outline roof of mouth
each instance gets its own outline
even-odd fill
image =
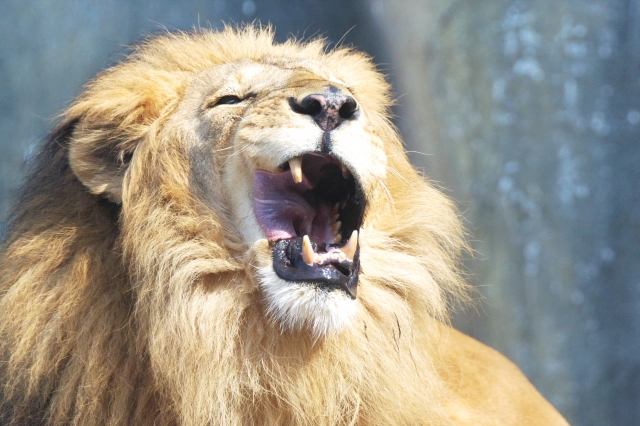
[[[342,164],[334,156],[311,153],[301,157],[302,169],[294,170],[299,165],[278,173],[272,173],[261,170],[256,171],[254,179],[254,210],[258,221],[268,239],[273,240],[291,238],[297,236],[309,235],[312,241],[326,250],[329,245],[341,243],[342,238],[339,217],[340,204],[346,201],[350,193],[348,179],[342,171]],[[301,175],[296,179],[296,172]]]

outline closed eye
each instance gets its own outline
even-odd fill
[[[208,103],[207,108],[215,107],[221,105],[233,105],[241,103],[246,100],[254,98],[257,95],[251,93],[242,98],[235,95],[227,95],[223,96],[212,102]]]
[[[229,105],[236,104],[242,102],[243,99],[241,99],[237,96],[233,95],[228,95],[220,98],[211,106],[224,105]]]

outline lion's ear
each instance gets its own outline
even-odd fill
[[[133,143],[123,145],[119,143],[113,143],[113,132],[106,130],[101,131],[76,128],[71,138],[69,153],[69,160],[71,168],[78,179],[94,194],[102,196],[115,203],[122,203],[122,189],[123,179],[135,147]]]
[[[151,68],[141,61],[134,66],[117,66],[108,70],[88,85],[87,89],[65,113],[67,120],[78,120],[70,140],[69,155],[70,166],[77,177],[92,193],[103,196],[116,203],[121,203],[123,179],[134,151],[139,143],[146,137],[150,126],[158,117],[162,109],[178,96],[184,81],[170,73]]]

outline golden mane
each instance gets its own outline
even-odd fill
[[[354,424],[424,424],[424,418],[441,425],[441,399],[446,390],[437,372],[438,322],[446,321],[448,302],[465,296],[466,287],[456,268],[464,244],[462,228],[453,204],[421,177],[408,162],[397,133],[388,120],[389,87],[367,56],[344,47],[326,51],[322,41],[274,43],[271,29],[251,27],[161,35],[137,45],[124,61],[98,75],[64,114],[61,123],[46,140],[33,165],[11,217],[8,233],[0,254],[0,424],[121,424],[125,425],[280,424],[313,425]],[[168,142],[187,137],[175,128],[178,106],[193,79],[208,68],[245,59],[285,66],[314,60],[348,83],[361,104],[368,106],[377,134],[387,145],[387,176],[366,214],[361,259],[359,312],[354,326],[320,340],[303,329],[283,329],[269,316],[257,282],[262,243],[249,248],[236,228],[220,182],[208,203],[195,188],[185,146]]]

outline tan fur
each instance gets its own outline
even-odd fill
[[[452,204],[409,165],[396,131],[388,121],[389,87],[366,56],[343,47],[327,52],[322,42],[274,44],[270,29],[246,28],[158,36],[137,47],[125,61],[99,75],[65,113],[62,122],[43,147],[14,212],[0,262],[0,423],[4,425],[43,424],[130,425],[306,425],[525,424],[539,412],[561,425],[563,421],[506,360],[467,338],[452,338],[446,326],[448,304],[465,296],[465,286],[455,267],[464,245],[460,223]],[[252,213],[251,180],[255,169],[274,170],[289,157],[317,149],[319,131],[311,120],[293,112],[285,101],[329,82],[351,93],[360,105],[362,117],[335,130],[335,152],[361,181],[369,202],[361,237],[361,272],[357,301],[338,298],[335,305],[352,307],[352,316],[340,316],[330,304],[320,305],[325,314],[307,318],[270,309],[269,284],[280,285],[272,270],[269,247]],[[256,99],[238,106],[211,107],[221,95],[256,93]],[[469,369],[457,350],[459,345],[488,361]],[[528,404],[528,418],[503,383],[515,383]],[[488,391],[502,398],[500,407],[485,398]],[[502,381],[483,380],[494,373]]]

